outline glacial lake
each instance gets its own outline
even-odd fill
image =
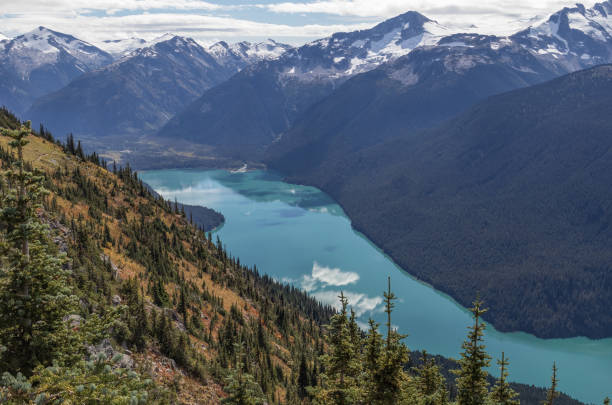
[[[393,290],[399,299],[393,315],[393,322],[402,334],[410,334],[405,341],[411,350],[424,349],[431,353],[457,358],[471,321],[469,312],[449,297],[408,275],[366,238],[352,229],[350,221],[335,201],[316,188],[285,183],[278,174],[265,171],[237,172],[196,170],[160,170],[140,173],[140,177],[165,198],[189,204],[207,206],[224,214],[227,222],[216,231],[232,255],[239,257],[243,264],[256,265],[259,271],[304,289],[324,303],[336,305],[339,292],[343,290],[364,326],[370,316],[382,324],[384,320],[382,294],[386,287],[387,276],[391,277]],[[485,337],[488,352],[493,358],[491,372],[498,376],[495,360],[504,351],[510,360],[510,380],[540,386],[548,386],[553,362],[557,362],[560,389],[581,401],[600,404],[606,395],[612,397],[612,339],[596,340],[581,338],[543,340],[524,333],[500,333],[488,325]]]

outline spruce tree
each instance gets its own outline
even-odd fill
[[[44,178],[27,170],[23,156],[23,148],[28,142],[26,138],[31,133],[30,122],[15,130],[3,130],[1,134],[13,138],[9,145],[17,151],[17,156],[10,170],[6,172],[7,183],[12,186],[3,197],[0,217],[2,232],[0,242],[1,263],[0,280],[0,346],[4,347],[4,353],[0,358],[0,369],[13,373],[20,372],[28,376],[38,364],[48,365],[67,344],[67,325],[62,319],[76,309],[77,298],[72,294],[68,280],[69,272],[63,268],[65,258],[54,253],[48,240],[49,231],[37,214],[46,191],[43,187]]]
[[[490,400],[493,404],[500,405],[519,405],[520,401],[515,398],[519,395],[512,389],[507,381],[509,361],[505,356],[505,352],[502,352],[501,360],[496,360],[500,368],[500,376],[492,390],[490,396]]]
[[[363,385],[366,391],[366,403],[373,403],[377,400],[378,394],[377,388],[379,385],[379,368],[383,344],[382,335],[378,332],[379,324],[372,319],[369,319],[369,329],[366,336],[364,351],[364,378]]]
[[[331,318],[328,338],[329,352],[321,358],[325,366],[325,373],[321,374],[322,386],[315,390],[315,398],[318,403],[325,404],[347,405],[361,402],[363,391],[359,384],[359,379],[361,372],[361,363],[357,348],[361,345],[360,341],[354,342],[351,337],[350,322],[347,316],[348,301],[342,292],[339,297],[341,306],[340,312],[336,314]]]
[[[446,387],[446,382],[434,360],[425,350],[423,353],[420,366],[415,369],[416,379],[416,388],[420,403],[424,405],[444,405],[448,403],[448,391]]]
[[[469,331],[467,338],[462,345],[463,351],[461,354],[461,359],[458,361],[460,368],[452,371],[456,375],[457,397],[457,405],[481,405],[485,404],[488,394],[488,385],[487,378],[488,374],[485,368],[489,366],[491,357],[485,352],[484,337],[485,323],[480,319],[487,310],[483,308],[483,302],[476,298],[471,309],[474,320],[473,326],[468,327]]]
[[[402,341],[407,335],[399,334],[397,330],[392,327],[391,315],[397,299],[395,295],[391,290],[390,277],[388,277],[388,290],[383,293],[385,305],[385,312],[387,315],[387,320],[386,324],[387,332],[386,341],[383,350],[379,367],[379,376],[377,380],[377,388],[376,403],[392,405],[397,403],[405,376],[403,369],[408,360],[408,350]]]
[[[551,386],[547,392],[546,400],[541,403],[544,405],[554,405],[554,401],[559,395],[557,388],[558,384],[557,373],[558,369],[557,368],[556,363],[553,363],[551,381]]]
[[[244,348],[242,343],[235,343],[236,361],[235,367],[230,373],[226,379],[225,391],[229,394],[228,397],[222,400],[222,404],[237,405],[254,405],[263,404],[265,400],[262,390],[253,377],[253,376],[244,372],[244,364],[242,360],[244,356]]]

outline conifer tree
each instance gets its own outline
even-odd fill
[[[0,345],[6,349],[0,360],[0,369],[11,372],[20,372],[28,376],[38,364],[49,365],[51,361],[66,344],[66,325],[63,318],[75,309],[77,300],[68,286],[68,271],[61,268],[66,258],[53,254],[48,243],[48,230],[36,214],[46,190],[42,187],[44,178],[27,170],[23,157],[23,148],[29,142],[25,139],[31,133],[30,122],[15,130],[3,130],[1,134],[13,138],[9,145],[17,151],[17,157],[11,169],[7,171],[6,177],[11,187],[3,197],[0,217],[2,232],[0,243],[1,262],[0,283]]]
[[[229,395],[222,402],[223,404],[236,405],[254,405],[263,404],[265,400],[262,390],[253,377],[253,376],[244,372],[244,364],[242,360],[244,353],[244,347],[242,343],[235,343],[236,361],[235,367],[226,379],[226,384],[225,389]]]
[[[388,277],[388,290],[383,293],[387,318],[386,326],[387,330],[387,334],[385,343],[380,360],[378,375],[376,379],[376,384],[374,398],[374,403],[387,404],[396,404],[400,395],[403,383],[406,377],[403,368],[408,360],[408,350],[402,341],[406,336],[398,333],[392,326],[391,314],[395,305],[396,296],[391,290],[390,277]]]
[[[310,385],[310,381],[309,377],[308,368],[306,361],[305,355],[302,353],[300,360],[298,375],[297,384],[297,393],[300,398],[304,398],[307,396],[307,392],[306,388]]]
[[[492,390],[490,397],[491,403],[498,405],[519,405],[520,401],[515,398],[519,395],[512,389],[507,381],[509,360],[505,356],[505,352],[502,352],[501,360],[496,360],[500,368],[500,376]]]
[[[377,400],[378,389],[379,368],[383,344],[382,335],[378,332],[379,324],[372,319],[369,319],[369,328],[366,336],[366,340],[364,350],[364,378],[363,385],[366,391],[366,403],[373,403]]]
[[[548,390],[546,400],[541,403],[544,405],[554,405],[554,401],[559,395],[557,388],[558,384],[557,373],[558,370],[556,364],[557,363],[553,363],[551,381],[551,386]]]
[[[425,350],[423,353],[420,366],[415,369],[416,379],[416,390],[419,398],[419,402],[424,405],[443,405],[448,403],[448,392],[446,386],[446,382],[434,360]]]
[[[462,345],[463,350],[459,364],[460,368],[452,371],[456,375],[457,395],[457,405],[481,405],[485,404],[488,393],[487,371],[484,369],[490,365],[490,356],[485,352],[484,337],[485,323],[480,319],[487,310],[483,308],[483,302],[476,298],[471,309],[474,320],[473,326],[468,327],[469,331],[467,338]]]
[[[359,385],[359,378],[361,371],[361,366],[357,350],[361,343],[351,340],[350,322],[347,316],[348,301],[342,292],[339,297],[341,306],[340,312],[331,318],[328,341],[329,345],[329,353],[323,356],[322,360],[325,366],[325,373],[321,374],[322,386],[315,390],[315,398],[318,403],[325,404],[347,405],[359,403],[364,392]]]
[[[610,398],[608,397],[607,396],[604,400],[604,405],[610,405]]]

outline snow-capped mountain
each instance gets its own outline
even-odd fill
[[[612,61],[610,29],[612,22],[612,0],[608,0],[589,9],[579,5],[559,11],[543,22],[509,37],[453,33],[419,13],[409,12],[386,21],[369,30],[337,34],[288,51],[276,60],[260,62],[247,68],[216,88],[210,90],[167,124],[158,134],[169,138],[181,137],[215,147],[220,152],[243,158],[256,156],[291,128],[304,112],[333,93],[332,98],[338,94],[338,87],[351,78],[351,91],[341,93],[336,99],[338,109],[348,111],[347,122],[355,122],[351,114],[366,114],[362,109],[344,110],[342,104],[355,104],[375,110],[388,103],[390,110],[411,117],[410,112],[401,108],[431,94],[426,91],[410,91],[405,89],[434,84],[445,113],[433,114],[427,125],[467,107],[465,100],[477,101],[494,93],[534,84],[581,68]],[[379,83],[393,83],[403,89],[399,105],[386,97],[396,97],[395,93],[377,92]],[[452,90],[456,83],[461,83],[462,91],[471,92],[469,96],[456,98]],[[387,122],[367,122],[370,132],[379,133]],[[320,129],[334,117],[323,114]],[[480,71],[495,71],[497,75],[479,76]],[[392,81],[380,81],[378,75],[387,75]],[[381,65],[390,67],[368,75]],[[441,82],[432,81],[431,77],[441,77]]]
[[[9,37],[0,32],[0,41],[2,41],[10,39]]]
[[[300,48],[290,51],[284,59],[288,62],[284,64],[283,76],[291,78],[296,78],[301,80],[332,79],[342,79],[374,69],[381,64],[407,54],[419,46],[434,45],[444,36],[453,32],[417,12],[408,12],[394,18],[387,20],[371,29],[346,33],[337,33],[327,38],[315,41]]]
[[[32,31],[9,40],[0,41],[0,103],[19,113],[23,112],[35,98],[56,90],[66,85],[73,79],[86,72],[105,66],[114,60],[111,55],[88,43],[69,35],[53,31],[43,27],[38,27]]]
[[[448,30],[417,12],[408,12],[379,24],[371,29],[345,33],[339,33],[297,48],[291,48],[275,59],[262,61],[246,67],[229,80],[208,91],[180,114],[175,117],[159,132],[160,136],[169,138],[180,137],[220,148],[229,147],[230,153],[235,152],[235,146],[240,145],[243,153],[252,157],[262,152],[263,147],[289,128],[297,117],[309,107],[334,91],[336,87],[354,75],[374,69],[381,64],[407,54],[418,46],[435,44]],[[222,138],[214,134],[224,133]]]
[[[612,59],[612,1],[609,0],[598,4],[587,10],[581,3],[571,8],[564,8],[540,23],[518,33],[509,38],[515,41],[537,53],[537,54],[553,63],[562,65],[569,71],[608,62]]]
[[[219,65],[207,51],[192,39],[177,36],[155,40],[153,45],[138,49],[112,64],[82,76],[60,90],[38,99],[25,115],[36,123],[44,123],[50,130],[59,134],[70,132],[80,135],[97,137],[111,135],[140,135],[154,132],[175,114],[207,89],[229,78],[234,72]]]
[[[130,38],[110,40],[106,40],[102,41],[101,46],[103,49],[109,53],[116,59],[126,56],[133,51],[140,48],[145,47],[147,42],[144,39],[132,37]]]
[[[280,43],[270,39],[264,42],[254,43],[245,41],[237,43],[231,45],[224,41],[217,42],[206,49],[217,61],[221,65],[232,69],[238,72],[248,65],[265,60],[277,59],[288,50],[292,48],[290,45]]]
[[[53,31],[41,26],[25,34],[19,36],[5,43],[3,49],[4,62],[10,63],[23,78],[27,78],[33,71],[45,65],[51,65],[65,61],[62,58],[71,57],[75,67],[83,73],[109,64],[112,60],[109,54],[94,46],[73,36]]]

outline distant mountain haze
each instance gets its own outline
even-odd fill
[[[135,137],[154,133],[172,117],[208,89],[226,80],[239,70],[258,57],[257,50],[249,53],[248,44],[242,44],[244,54],[237,54],[232,64],[208,51],[192,39],[170,35],[145,43],[145,47],[134,50],[108,66],[80,77],[62,89],[38,99],[25,114],[36,123],[43,123],[55,133],[71,132],[82,136],[99,137],[116,135]],[[274,49],[266,49],[266,53],[278,52],[279,45]]]

